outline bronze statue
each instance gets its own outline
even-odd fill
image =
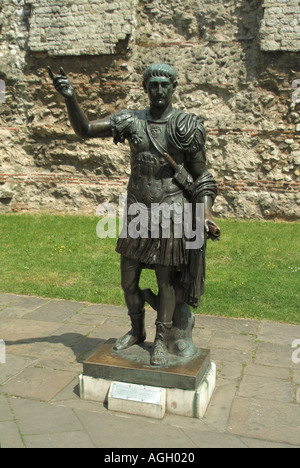
[[[130,207],[135,206],[145,207],[150,217],[153,206],[163,205],[182,208],[186,203],[193,207],[193,227],[195,222],[197,204],[204,206],[204,225],[205,239],[203,245],[195,249],[187,249],[187,237],[175,235],[176,221],[171,215],[169,236],[162,236],[162,223],[160,218],[158,233],[154,236],[146,228],[146,235],[136,236],[120,235],[116,249],[121,255],[121,268],[122,286],[132,325],[132,329],[124,336],[117,340],[114,349],[120,351],[145,341],[145,301],[157,310],[156,335],[151,360],[152,366],[168,366],[170,357],[168,353],[190,359],[197,351],[191,337],[194,324],[194,316],[189,307],[198,307],[200,298],[204,291],[206,239],[219,240],[221,231],[212,217],[211,211],[217,192],[215,181],[206,168],[205,142],[206,138],[205,130],[200,120],[194,115],[189,115],[172,107],[172,98],[177,86],[177,77],[173,68],[165,64],[153,64],[145,70],[143,78],[143,87],[149,98],[150,107],[141,111],[124,110],[104,119],[90,121],[79,107],[74,89],[62,67],[58,76],[54,76],[49,67],[49,74],[57,91],[65,98],[70,121],[76,134],[82,138],[102,138],[113,137],[115,144],[129,142],[131,153],[131,175],[129,179],[125,226],[129,224],[133,217]],[[149,289],[141,290],[139,284],[141,272],[145,268],[155,269],[159,292],[157,296]]]

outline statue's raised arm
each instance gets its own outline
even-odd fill
[[[112,136],[110,119],[109,118],[92,121],[90,121],[79,105],[76,96],[75,90],[71,82],[64,71],[63,67],[60,67],[60,75],[54,75],[50,67],[47,66],[49,76],[52,81],[55,88],[65,99],[70,121],[75,132],[80,138],[104,138]]]
[[[49,75],[52,80],[56,90],[66,99],[70,99],[74,98],[75,94],[74,87],[73,87],[71,82],[67,77],[65,72],[64,71],[63,67],[60,68],[60,75],[54,75],[50,67],[49,66],[47,67]]]

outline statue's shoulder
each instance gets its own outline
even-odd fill
[[[204,129],[204,126],[203,121],[200,117],[195,114],[191,113],[187,113],[178,109],[175,109],[173,114],[170,119],[169,124],[175,128],[179,131],[181,130],[183,132],[191,130],[197,128]]]
[[[126,139],[138,142],[141,138],[139,134],[141,133],[141,122],[146,120],[146,110],[137,110],[137,111],[126,109],[117,112],[110,117],[112,132],[113,137],[116,144],[120,142],[123,143]]]
[[[168,135],[171,142],[175,148],[191,153],[198,151],[204,147],[206,139],[206,134],[204,126],[202,121],[199,117],[194,114],[190,114],[179,110],[175,110],[174,114],[170,117],[168,124]]]

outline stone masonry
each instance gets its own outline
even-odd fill
[[[262,51],[300,51],[300,5],[299,0],[264,0],[263,4],[264,12],[264,16],[261,22],[260,33],[261,38],[260,42]]]
[[[140,109],[147,105],[147,96],[142,92],[141,79],[144,68],[151,62],[166,61],[178,71],[179,87],[174,98],[174,106],[202,117],[207,131],[207,150],[208,166],[217,180],[220,193],[214,208],[218,216],[291,220],[300,218],[300,107],[297,88],[300,84],[299,29],[299,3],[293,1],[249,0],[71,0],[0,0],[0,83],[5,86],[5,99],[2,92],[0,102],[0,212],[35,211],[84,212],[95,213],[99,203],[107,201],[116,203],[120,193],[125,193],[130,170],[129,149],[126,144],[115,146],[111,140],[81,141],[74,133],[68,122],[64,101],[54,90],[47,74],[47,64],[56,72],[62,65],[76,88],[79,102],[92,120],[121,109]]]
[[[27,3],[31,8],[29,41],[28,45],[30,50],[35,52],[46,51],[52,55],[72,56],[85,55],[97,55],[112,54],[116,52],[116,48],[119,41],[124,41],[127,37],[132,35],[135,23],[134,4],[132,0],[92,0],[28,0]]]

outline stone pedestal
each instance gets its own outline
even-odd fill
[[[169,367],[158,368],[149,365],[153,345],[147,342],[133,347],[121,352],[117,352],[112,349],[116,339],[110,339],[105,343],[83,363],[83,373],[79,378],[80,397],[84,399],[98,401],[107,404],[110,410],[146,416],[156,418],[163,418],[165,412],[190,417],[203,418],[214,390],[216,382],[216,365],[210,361],[210,350],[199,349],[193,358],[180,358],[171,355]]]

